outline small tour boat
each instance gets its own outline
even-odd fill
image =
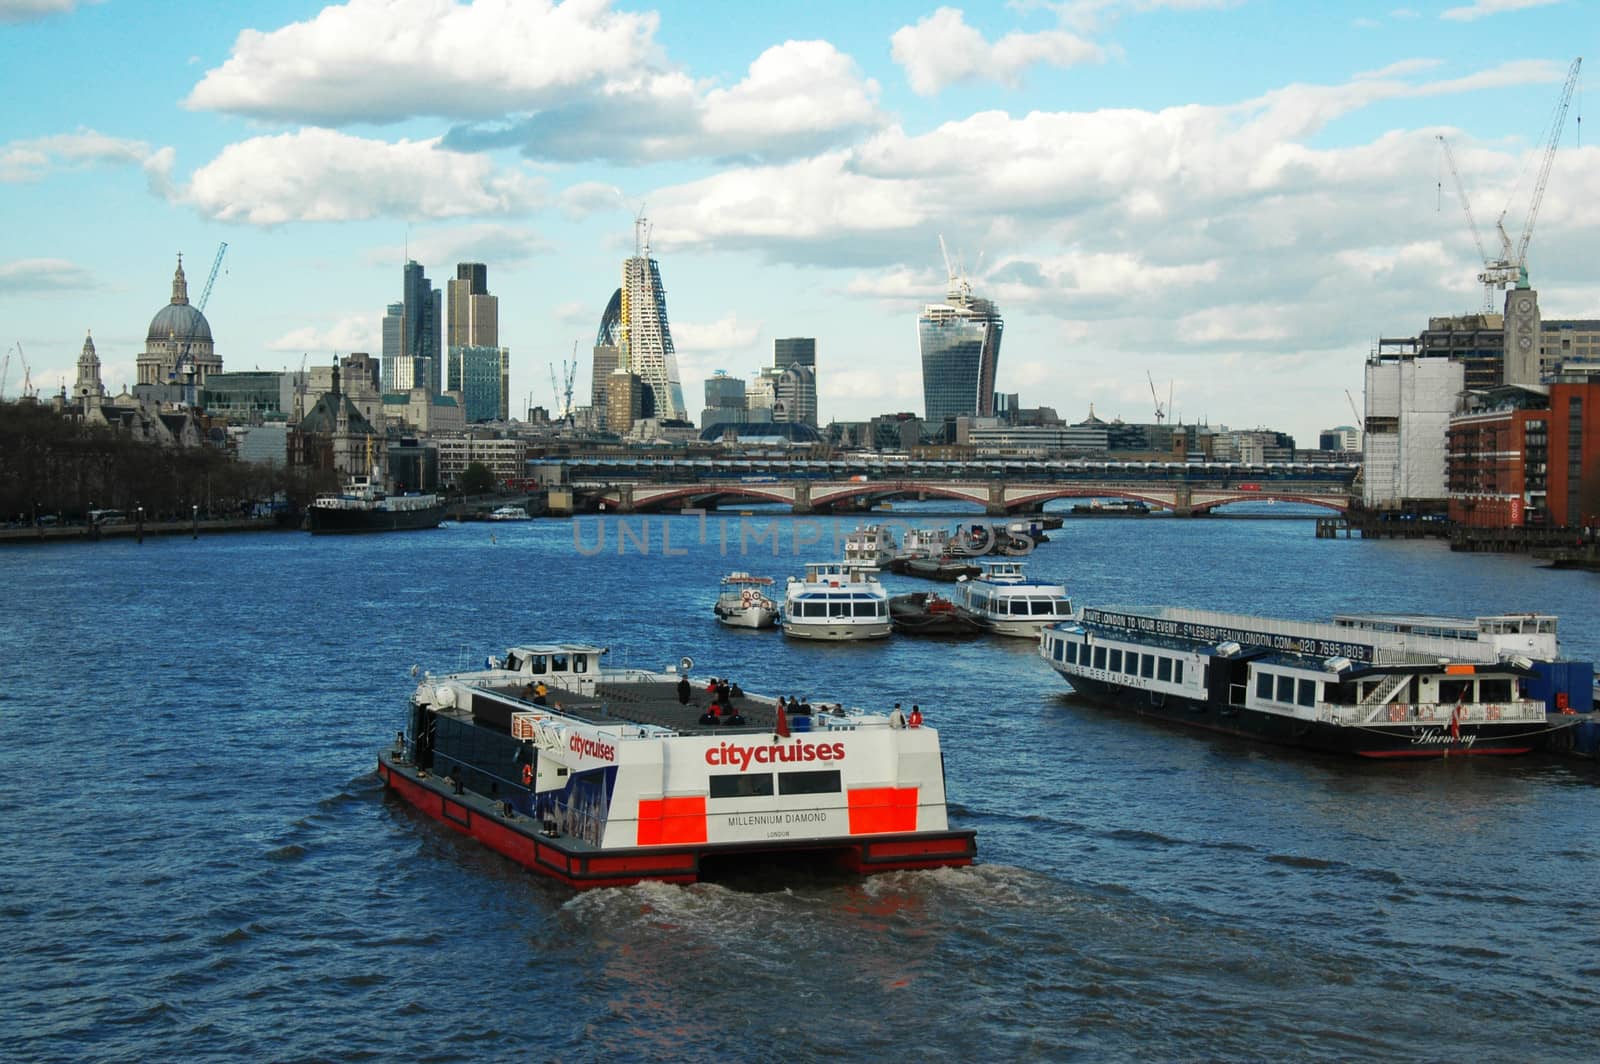
[[[412,695],[406,728],[377,760],[384,787],[445,827],[473,838],[530,870],[578,888],[623,886],[646,880],[689,883],[705,875],[781,858],[836,866],[856,874],[969,865],[975,856],[975,831],[949,824],[939,732],[931,726],[895,727],[889,716],[853,711],[786,716],[772,697],[747,694],[713,698],[704,679],[690,678],[691,658],[663,671],[601,665],[604,648],[577,642],[516,646],[481,670],[423,677]]]
[[[1171,607],[1084,609],[1078,617],[1042,632],[1039,653],[1083,696],[1137,714],[1253,739],[1376,758],[1519,754],[1541,747],[1592,709],[1593,664],[1560,659],[1554,616],[1514,614],[1466,619],[1402,616],[1342,615],[1329,624]]]
[[[971,636],[980,634],[985,630],[973,620],[962,613],[952,601],[932,592],[916,592],[891,597],[889,604],[891,622],[895,630],[906,634],[936,636]]]
[[[786,635],[796,638],[832,641],[867,640],[885,638],[891,633],[887,593],[878,580],[876,568],[840,562],[807,563],[804,577],[790,577],[786,589],[783,628]]]
[[[528,521],[532,518],[523,506],[507,505],[496,508],[488,516],[488,520],[497,522],[510,521]]]
[[[1137,500],[1116,499],[1106,500],[1095,499],[1086,504],[1077,504],[1072,507],[1072,514],[1080,516],[1132,516],[1137,517],[1148,516],[1152,510],[1147,503]]]
[[[766,594],[775,581],[769,577],[754,576],[747,572],[737,571],[722,578],[714,612],[720,623],[732,627],[758,629],[775,627],[779,617],[779,605]]]
[[[1021,561],[991,560],[984,563],[982,574],[958,584],[960,609],[984,629],[1003,635],[1036,639],[1041,629],[1072,616],[1072,607],[1063,585],[1026,578]]]

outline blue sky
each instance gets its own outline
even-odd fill
[[[207,311],[226,369],[295,368],[353,350],[378,351],[383,307],[398,298],[406,248],[441,286],[458,261],[486,261],[512,358],[514,409],[552,402],[549,367],[579,351],[578,395],[587,395],[589,344],[632,242],[635,211],[651,218],[687,397],[698,412],[703,378],[718,368],[747,377],[769,362],[773,337],[816,336],[822,418],[852,419],[922,407],[914,318],[947,287],[939,235],[1007,318],[998,386],[1063,414],[1151,420],[1150,376],[1184,421],[1285,429],[1313,446],[1317,429],[1353,420],[1344,390],[1360,395],[1363,360],[1379,336],[1412,335],[1430,317],[1480,307],[1477,253],[1434,136],[1449,136],[1486,245],[1503,209],[1514,241],[1520,236],[1550,120],[1570,63],[1598,37],[1596,6],[1579,0],[1310,4],[1221,0],[1020,0],[1007,4],[695,2],[647,6],[602,0],[352,0],[346,4],[0,0],[0,51],[9,101],[0,119],[0,344],[23,347],[37,387],[70,386],[86,329],[92,331],[111,386],[130,381],[150,318],[167,301],[175,253],[183,251],[195,298],[220,241],[230,246]],[[1547,317],[1599,318],[1600,153],[1579,130],[1579,83],[1530,246],[1528,264]],[[20,361],[13,355],[5,394],[21,389]]]

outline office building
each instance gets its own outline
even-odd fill
[[[657,416],[663,419],[688,420],[668,319],[664,289],[657,260],[650,256],[648,223],[642,216],[636,220],[636,254],[624,262],[619,325],[620,367],[640,378],[651,397],[642,416]],[[609,425],[610,431],[619,431],[615,425]]]
[[[498,297],[489,294],[487,287],[487,266],[480,263],[460,263],[457,267],[457,277],[447,283],[446,349],[461,346],[499,347],[498,320]]]
[[[926,420],[933,426],[954,417],[993,417],[997,364],[1003,329],[1002,317],[993,302],[973,296],[967,279],[953,275],[945,303],[926,306],[917,323],[922,365]]]
[[[744,422],[747,408],[745,383],[742,379],[730,376],[723,370],[719,370],[704,382],[705,406],[701,419],[702,430],[715,425],[729,423],[735,424]]]
[[[441,390],[443,367],[442,348],[442,297],[440,291],[432,286],[420,265],[413,260],[404,266],[402,340],[400,367],[395,376],[394,390],[424,389],[437,396]]]
[[[775,378],[772,382],[774,421],[806,424],[814,427],[818,425],[816,382],[816,342],[814,338],[793,337],[775,339],[773,365]]]
[[[382,322],[382,367],[381,390],[386,391],[397,390],[396,378],[398,365],[402,356],[403,344],[404,303],[394,303],[387,306],[385,316]]]
[[[782,369],[796,363],[816,369],[816,342],[814,338],[800,337],[774,339],[774,357],[773,364],[775,368]]]
[[[608,386],[611,374],[619,367],[622,291],[619,287],[612,296],[602,316],[592,353],[591,398],[591,410],[596,429],[603,430],[607,428]]]
[[[620,367],[607,378],[607,398],[606,421],[608,431],[620,435],[625,435],[632,430],[634,423],[644,417],[644,394],[650,389],[638,375]]]
[[[466,423],[509,420],[509,349],[500,347],[471,345],[452,345],[449,352],[448,392],[460,395]]]

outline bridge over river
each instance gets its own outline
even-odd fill
[[[784,503],[796,514],[865,509],[896,499],[945,499],[978,505],[991,516],[1037,511],[1052,499],[1125,499],[1188,517],[1232,503],[1265,500],[1308,503],[1343,512],[1354,503],[1358,465],[1309,463],[1253,465],[1221,463],[995,462],[861,462],[864,472],[851,472],[850,463],[814,461],[735,463],[683,459],[577,464],[570,471],[575,494],[587,507],[622,513],[759,503]]]

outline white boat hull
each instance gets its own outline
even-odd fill
[[[968,610],[961,611],[984,629],[998,635],[1037,640],[1040,632],[1054,624],[1067,619],[1066,617],[1042,616],[1036,619],[998,619]]]
[[[730,627],[753,629],[771,628],[776,626],[779,614],[776,608],[748,607],[740,607],[731,610],[721,609],[717,610],[717,618],[720,623]]]
[[[784,633],[792,638],[820,641],[857,641],[887,638],[891,632],[891,624],[886,620],[860,624],[848,623],[797,623],[792,618],[784,624]]]

